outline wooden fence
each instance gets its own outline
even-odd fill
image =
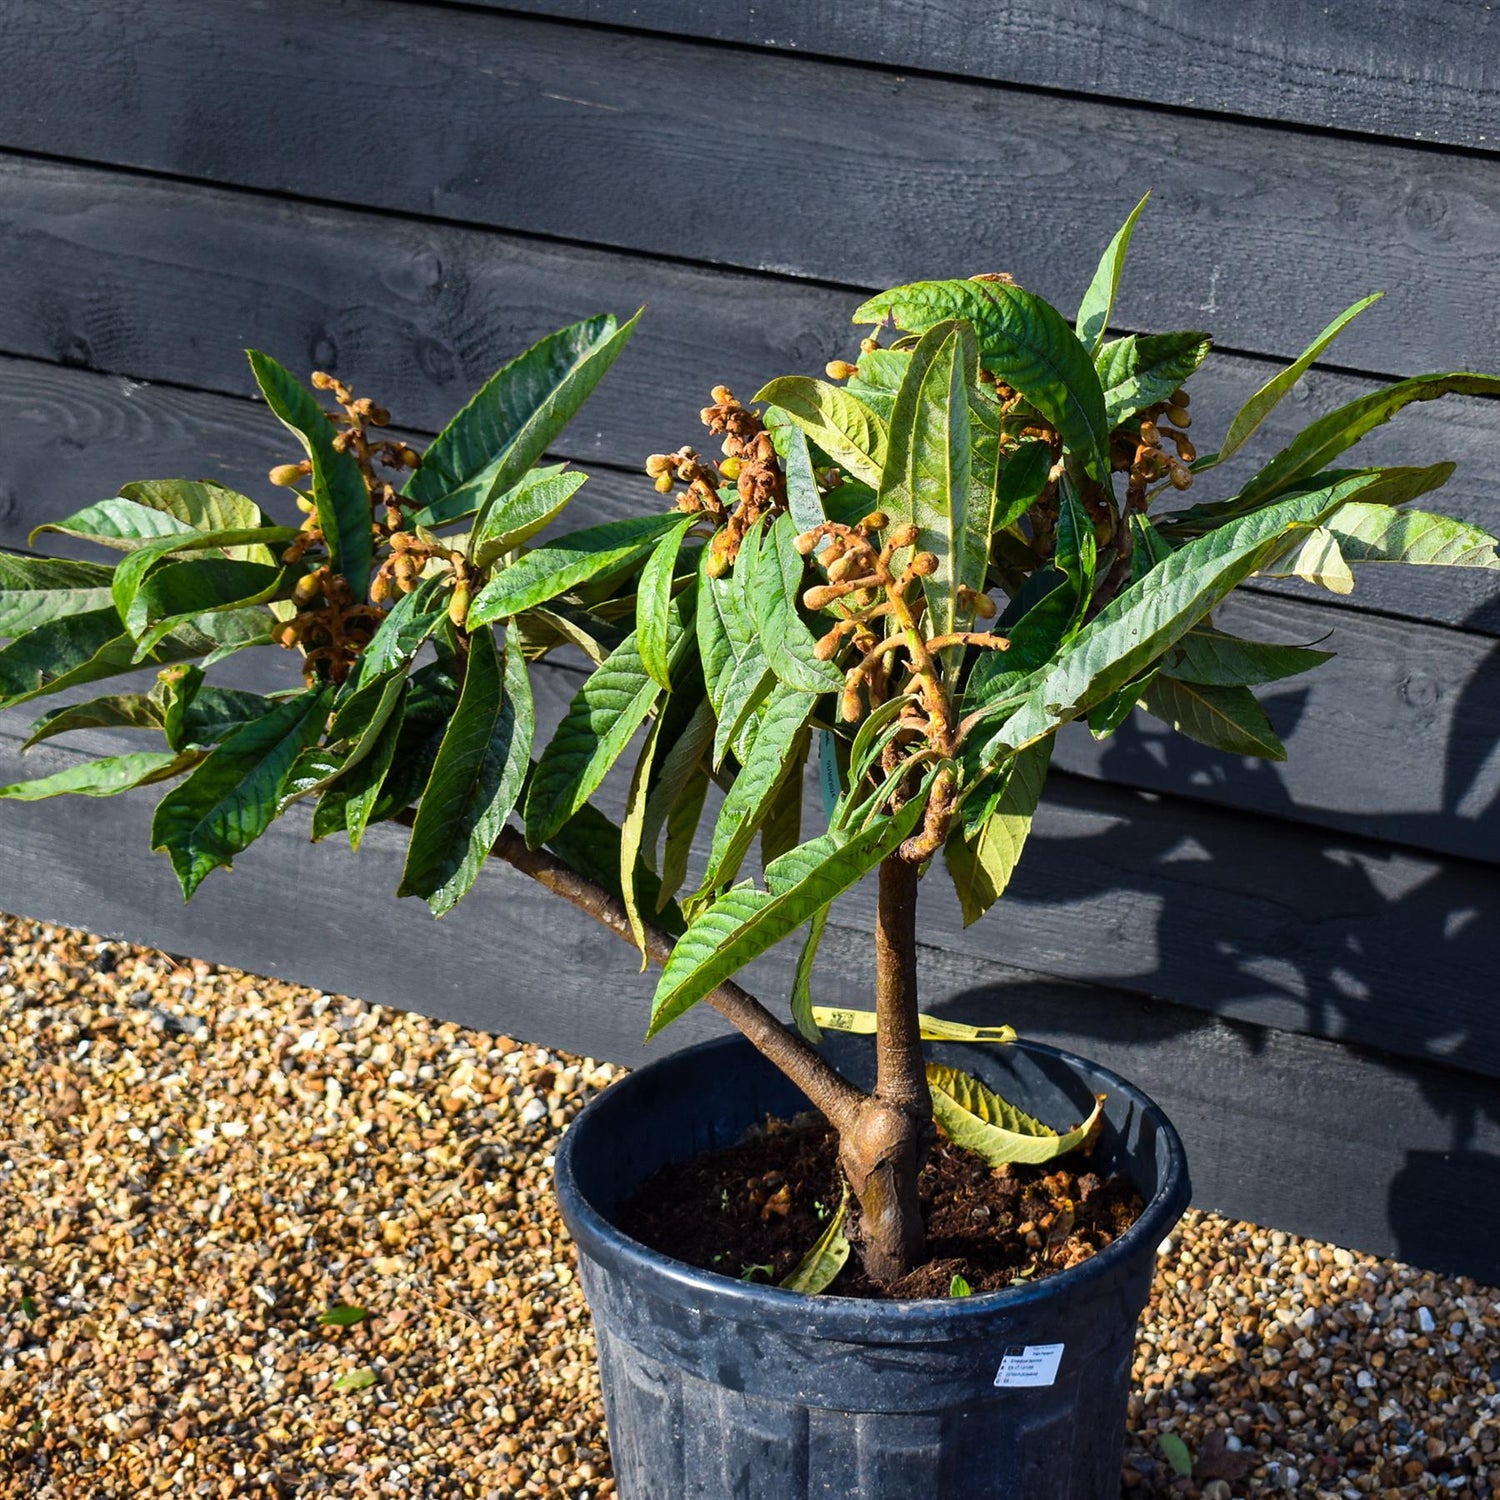
[[[1478,5],[1414,0],[1389,13],[1348,0],[1041,4],[659,0],[428,4],[407,0],[0,0],[8,77],[0,108],[0,544],[23,545],[31,526],[146,476],[222,477],[268,500],[263,470],[287,456],[279,428],[253,400],[244,347],[339,372],[421,434],[529,339],[584,314],[649,305],[640,333],[558,451],[593,474],[578,503],[595,518],[637,510],[652,500],[641,457],[694,439],[705,392],[721,379],[746,396],[768,377],[849,352],[851,310],[869,288],[922,277],[1005,270],[1070,311],[1104,243],[1143,191],[1153,189],[1117,310],[1121,329],[1205,326],[1223,351],[1195,385],[1198,428],[1218,431],[1239,400],[1360,294],[1388,294],[1337,343],[1260,445],[1394,374],[1500,365],[1500,20]],[[1025,868],[1001,906],[967,930],[940,878],[925,899],[923,977],[930,1010],[1012,1022],[1123,1068],[1162,1100],[1186,1134],[1203,1205],[1500,1282],[1500,1023],[1492,932],[1500,904],[1500,591],[1492,574],[1422,576],[1363,577],[1349,600],[1258,584],[1221,613],[1225,627],[1336,649],[1336,663],[1265,694],[1291,755],[1286,767],[1236,761],[1136,726],[1103,743],[1066,735]],[[150,796],[0,808],[0,905],[600,1056],[638,1062],[648,988],[622,949],[503,869],[442,924],[394,898],[401,837],[379,828],[360,858],[308,843],[294,818],[184,909],[164,861],[146,852]],[[1414,408],[1365,443],[1371,458],[1459,459],[1449,500],[1477,523],[1500,528],[1493,464],[1500,405],[1470,399]],[[857,1003],[867,991],[868,895],[841,906],[818,973],[824,995]],[[49,744],[18,763],[25,713],[0,716],[0,777],[43,774],[77,753]],[[754,975],[768,999],[784,993],[789,959],[771,958]],[[538,688],[556,714],[578,679],[557,667]],[[692,1015],[661,1040],[669,1048],[711,1032],[713,1017]]]

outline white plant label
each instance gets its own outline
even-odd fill
[[[1003,1388],[1030,1387],[1047,1387],[1055,1383],[1065,1345],[1060,1343],[1034,1346],[1014,1346],[1006,1349],[994,1382],[995,1386]]]

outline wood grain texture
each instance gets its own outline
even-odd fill
[[[1060,7],[1045,0],[1012,0],[1000,7],[986,0],[828,0],[813,7],[797,0],[756,0],[755,5],[727,6],[711,0],[634,0],[626,7],[603,0],[468,0],[490,8],[639,28],[682,36],[1152,103],[1494,151],[1500,148],[1500,25],[1490,8],[1454,0],[1420,0],[1383,11],[1349,0],[1319,7],[1314,18],[1300,0],[1254,0],[1230,5],[1174,0],[1089,0]]]
[[[1219,614],[1219,624],[1257,638],[1302,643],[1321,641],[1338,656],[1315,673],[1263,690],[1274,720],[1290,749],[1288,764],[1277,766],[1219,755],[1163,732],[1143,718],[1100,745],[1080,729],[1063,736],[1057,763],[1082,775],[1494,863],[1500,850],[1500,674],[1491,635],[1402,621],[1342,607],[1246,590]],[[0,359],[0,545],[23,546],[30,528],[108,494],[129,477],[210,477],[239,486],[284,519],[293,519],[286,496],[262,478],[269,465],[289,457],[280,429],[261,406],[240,400],[135,383],[35,362]],[[569,513],[570,525],[634,514],[658,501],[644,477],[591,465],[591,476]],[[47,537],[47,548],[92,556],[88,548]],[[1493,630],[1496,608],[1482,603],[1474,611],[1477,622]],[[1430,407],[1412,413],[1411,421],[1429,420]],[[1479,582],[1495,595],[1491,577],[1480,573]],[[1369,597],[1363,581],[1355,602]],[[1391,579],[1392,591],[1412,579]],[[630,391],[628,369],[619,384]]]
[[[1338,356],[1349,367],[1378,371],[1462,366],[1489,358],[1500,282],[1500,182],[1486,158],[871,69],[457,8],[371,0],[328,0],[314,8],[289,0],[161,0],[148,7],[66,0],[44,7],[4,0],[9,85],[0,98],[0,145],[238,185],[860,286],[1002,268],[1069,308],[1087,283],[1103,245],[1147,186],[1155,190],[1121,304],[1131,321],[1163,327],[1208,323],[1230,348],[1291,356],[1339,309],[1375,287],[1390,290],[1386,308],[1350,329]],[[721,123],[695,104],[701,98],[733,100]],[[442,129],[414,129],[441,101]]]
[[[0,348],[14,354],[238,395],[254,394],[244,348],[262,347],[295,369],[328,368],[373,394],[415,429],[434,431],[498,365],[547,331],[605,308],[624,314],[645,303],[647,314],[617,366],[558,445],[561,454],[586,464],[639,465],[645,454],[706,440],[696,417],[710,387],[724,380],[746,397],[776,374],[818,370],[829,357],[851,353],[855,331],[847,320],[860,295],[780,278],[682,266],[656,259],[343,209],[275,201],[251,194],[0,155],[0,259],[8,295],[0,300]],[[1500,402],[1466,399],[1414,406],[1356,450],[1359,461],[1426,462],[1449,456],[1460,464],[1442,504],[1480,524],[1500,531],[1500,495],[1492,480],[1492,453],[1500,437]],[[1500,575],[1474,571],[1366,569],[1352,604],[1500,635]],[[1307,421],[1372,389],[1371,381],[1314,369],[1239,458],[1201,483],[1193,498],[1223,495]],[[1274,373],[1273,363],[1216,355],[1195,379],[1194,431],[1203,452],[1212,447],[1242,400]],[[29,422],[18,438],[30,444],[40,435]],[[257,452],[274,426],[257,429]],[[656,503],[643,484],[639,504]]]
[[[942,926],[927,927],[920,959],[924,1004],[954,1018],[1010,1021],[1025,1033],[1093,1056],[1137,1080],[1164,1105],[1185,1136],[1200,1205],[1344,1244],[1494,1280],[1500,1273],[1500,1083],[1462,1067],[1434,1065],[1218,1018],[1195,1006],[1167,1005],[1127,991],[1062,983],[1036,973],[1025,906],[972,931],[990,931],[987,954],[959,949]],[[0,806],[0,908],[296,981],[629,1065],[713,1033],[723,1023],[700,1006],[646,1050],[641,1044],[650,986],[619,943],[521,877],[501,867],[486,872],[471,898],[437,924],[419,902],[393,899],[405,835],[386,825],[372,830],[358,860],[330,843],[310,846],[303,817],[291,815],[184,908],[164,860],[146,853],[151,796],[135,794],[102,802]],[[856,912],[842,912],[830,928],[818,969],[817,992],[833,1003],[868,1004],[868,934]],[[750,982],[770,1002],[785,995],[793,954],[785,947],[754,966]],[[1107,953],[1111,931],[1087,899],[1071,905],[1076,935],[1095,931]],[[11,765],[11,750],[0,747],[0,775]],[[1410,1040],[1405,1013],[1395,1040]],[[79,857],[89,845],[110,857]]]

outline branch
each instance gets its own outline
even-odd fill
[[[753,1045],[795,1083],[841,1134],[850,1129],[868,1096],[844,1078],[798,1034],[787,1027],[747,991],[728,980],[706,997],[706,1002],[739,1029]],[[491,853],[580,909],[634,947],[634,940],[623,904],[600,885],[585,878],[544,849],[529,849],[523,836],[510,827],[503,829]],[[655,925],[644,924],[647,956],[663,967],[674,948],[671,939]]]

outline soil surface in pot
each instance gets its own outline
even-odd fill
[[[870,1280],[859,1267],[859,1207],[851,1200],[845,1231],[855,1250],[827,1294],[888,1299],[948,1297],[956,1274],[977,1294],[1039,1279],[1089,1259],[1136,1221],[1143,1207],[1137,1190],[1124,1175],[1100,1173],[1090,1151],[1078,1151],[1045,1166],[1010,1165],[997,1170],[940,1135],[918,1180],[931,1260],[898,1282],[883,1288]],[[740,1144],[669,1166],[652,1175],[618,1213],[619,1228],[648,1247],[704,1270],[766,1285],[781,1282],[821,1236],[843,1193],[835,1133],[819,1116],[788,1122],[772,1120]]]

